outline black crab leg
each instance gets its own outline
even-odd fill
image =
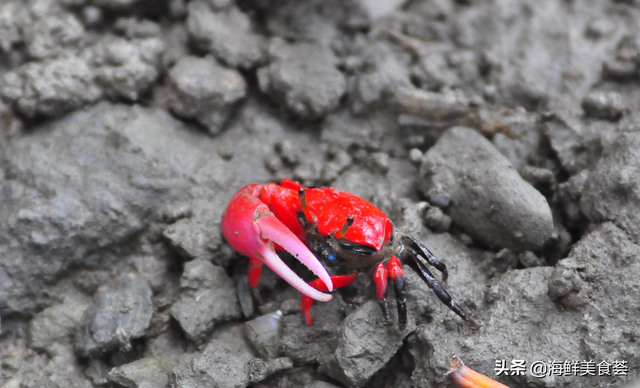
[[[450,309],[464,320],[470,322],[474,322],[463,309],[449,294],[439,283],[423,262],[416,252],[411,249],[406,249],[407,255],[410,259],[408,263],[428,285],[434,292],[439,299]]]
[[[338,239],[342,239],[348,230],[352,225],[354,221],[354,217],[353,215],[349,215],[346,220],[342,227],[339,231],[335,233],[335,237]]]
[[[445,264],[439,261],[427,247],[419,241],[410,236],[403,236],[403,239],[407,239],[411,243],[408,245],[412,248],[413,252],[425,258],[430,265],[439,270],[442,274],[442,281],[446,281],[448,278],[448,272]]]
[[[403,270],[400,262],[394,255],[388,261],[387,265],[389,276],[394,282],[396,300],[398,312],[399,327],[402,332],[406,328],[407,320],[406,298],[406,294]]]

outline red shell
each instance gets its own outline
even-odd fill
[[[367,201],[350,193],[329,188],[305,188],[308,212],[315,217],[317,225],[317,231],[324,236],[341,229],[349,215],[354,216],[354,222],[345,235],[344,238],[353,243],[370,246],[379,251],[389,239],[393,229],[392,222],[382,211]],[[302,239],[304,234],[304,230],[296,215],[302,208],[297,190],[302,186],[290,180],[284,179],[280,185],[273,183],[263,186],[260,192],[260,198],[269,208],[280,221]]]

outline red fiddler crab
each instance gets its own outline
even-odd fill
[[[330,291],[347,285],[355,280],[356,274],[330,276],[318,258],[322,258],[328,265],[343,266],[356,270],[376,266],[373,275],[376,286],[376,294],[381,305],[385,320],[390,322],[387,298],[387,278],[393,280],[397,303],[399,326],[402,331],[407,324],[406,297],[403,270],[398,256],[413,268],[445,305],[466,321],[471,321],[469,316],[438,282],[428,268],[427,263],[440,271],[444,282],[449,277],[445,264],[437,260],[427,247],[413,238],[394,231],[392,222],[381,210],[363,199],[350,193],[329,188],[308,188],[288,179],[284,179],[278,184],[250,184],[240,189],[231,199],[222,217],[222,231],[226,239],[235,250],[249,258],[248,278],[251,288],[257,287],[263,264],[265,264],[288,283],[302,293],[301,312],[305,313],[307,323],[312,324],[310,310],[314,300],[327,302],[331,299],[331,295],[320,291]],[[307,284],[276,255],[276,250],[285,250],[309,268],[319,278]]]

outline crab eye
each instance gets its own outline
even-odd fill
[[[327,258],[331,261],[332,261],[336,260],[337,256],[337,255],[332,253],[332,254],[327,255]]]
[[[378,251],[373,247],[365,245],[345,242],[340,242],[339,244],[341,248],[347,251],[358,254],[362,255],[366,255],[368,256],[376,254]]]

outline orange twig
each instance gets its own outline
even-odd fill
[[[510,388],[465,366],[463,362],[456,356],[453,356],[451,369],[449,371],[446,375],[461,388]]]

